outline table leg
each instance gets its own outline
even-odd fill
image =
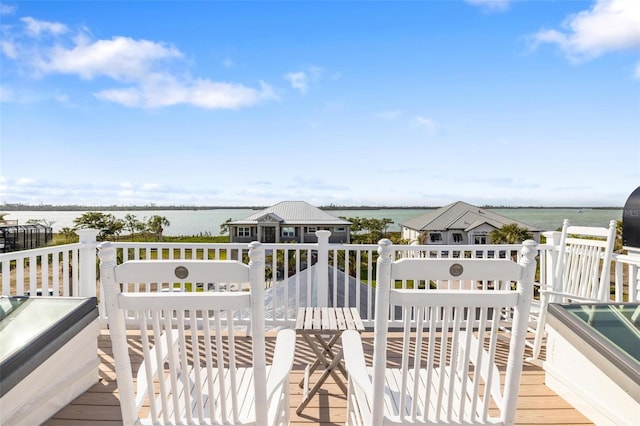
[[[342,380],[336,375],[334,370],[341,360],[343,355],[342,349],[341,348],[337,354],[334,357],[311,390],[307,393],[305,395],[302,401],[296,410],[296,414],[300,415],[304,409],[308,404],[313,396],[317,393],[321,386],[326,380],[330,374],[333,376],[339,386],[345,394],[347,394],[347,390],[346,386]]]
[[[319,342],[323,347],[328,356],[332,358],[334,357],[333,350],[333,346],[341,336],[340,334],[337,334],[332,337],[328,343],[324,340],[317,336]],[[346,370],[340,362],[336,366],[344,376],[345,378],[348,377]]]
[[[316,355],[319,362],[323,364],[325,371],[328,371],[333,377],[336,382],[341,383],[341,380],[336,371],[334,371],[336,364],[332,362],[336,357],[333,352],[333,344],[337,341],[340,336],[339,334],[334,335],[330,340],[331,346],[328,346],[326,341],[323,339],[321,334],[316,334],[316,340],[320,346],[314,344],[310,336],[304,336],[309,338],[307,341]],[[338,364],[344,373],[343,373],[347,378],[346,372],[342,366],[343,365]],[[324,355],[326,351],[329,356]],[[333,363],[334,367],[329,368]],[[321,351],[319,346],[323,347]]]
[[[309,334],[302,335],[303,336],[308,345],[317,356],[315,361],[310,365],[309,372],[311,375],[322,361],[323,367],[326,368],[330,365],[330,359],[334,359],[333,351],[332,349],[334,345],[340,337],[340,334],[334,334],[327,343],[320,335],[315,335],[317,341],[323,348],[322,356],[319,356],[315,348],[315,345],[313,340]],[[339,368],[344,375],[347,376],[346,371],[340,363]],[[304,378],[299,383],[299,385],[302,389],[304,382]]]

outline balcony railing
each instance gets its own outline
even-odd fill
[[[267,326],[293,325],[297,306],[351,306],[359,309],[365,325],[372,326],[373,289],[375,285],[375,267],[378,254],[375,244],[329,244],[329,231],[318,231],[318,243],[291,243],[264,244],[266,252],[266,280],[268,288],[266,306]],[[80,243],[0,254],[0,279],[3,295],[60,296],[99,296],[96,230],[80,230]],[[243,243],[221,244],[189,243],[144,243],[114,242],[119,263],[132,259],[240,259],[247,262],[248,246]],[[395,245],[395,257],[434,257],[507,258],[518,259],[521,244],[507,245]],[[613,276],[612,301],[638,301],[640,288],[640,258],[616,253],[612,266]],[[537,280],[542,287],[551,282],[554,260],[553,242],[557,240],[557,232],[545,233],[548,243],[539,245],[539,269]],[[181,291],[221,290],[213,283],[203,283],[203,286],[182,287]],[[437,283],[440,288],[452,283]],[[127,291],[137,291],[135,286]],[[403,286],[415,285],[404,282]],[[487,283],[472,283],[479,286]]]

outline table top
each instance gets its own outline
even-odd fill
[[[301,334],[322,332],[323,334],[340,333],[345,330],[353,329],[359,331],[364,331],[364,326],[356,308],[340,307],[336,308],[330,307],[302,307],[298,309],[298,314],[296,322],[296,331]]]

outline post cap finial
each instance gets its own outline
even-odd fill
[[[378,245],[379,243],[378,251],[379,257],[379,261],[382,261],[386,259],[390,259],[393,248],[392,250],[393,243],[388,239],[384,238],[384,239],[379,240]]]
[[[110,242],[106,241],[99,244],[98,247],[98,255],[100,259],[101,264],[106,265],[116,264],[116,250],[114,245]]]
[[[262,245],[259,241],[254,241],[249,244],[249,258],[251,264],[264,264],[264,249]]]

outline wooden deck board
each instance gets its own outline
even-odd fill
[[[99,340],[99,355],[101,362],[99,373],[99,381],[91,388],[53,416],[45,425],[50,426],[113,426],[121,424],[121,418],[111,345],[107,331],[102,331]],[[544,385],[544,372],[540,367],[525,363],[520,390],[516,420],[517,425],[591,425],[590,421],[565,401]],[[314,355],[303,340],[297,338],[296,356],[290,382],[291,425],[344,425],[346,413],[346,397],[330,377],[323,387],[305,409],[301,416],[296,415],[295,410],[302,398],[303,390],[297,385],[304,374],[304,367],[315,359]],[[363,340],[368,363],[372,362],[373,333],[364,331]],[[271,333],[267,338],[267,351],[272,354],[275,339]],[[390,344],[389,358],[393,358],[394,344]],[[138,338],[133,334],[132,339]]]

